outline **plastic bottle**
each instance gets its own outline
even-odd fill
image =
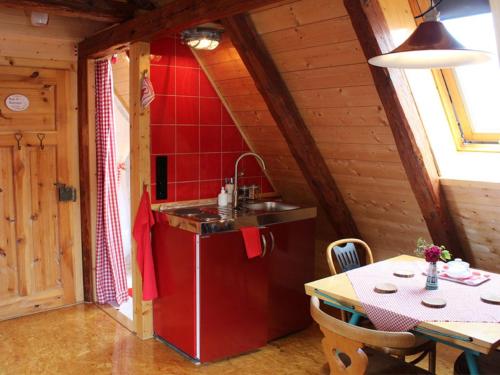
[[[228,195],[224,188],[225,187],[221,187],[221,191],[218,196],[218,206],[221,207],[226,207],[228,204]]]
[[[227,193],[228,197],[228,203],[232,203],[233,199],[234,186],[233,179],[234,178],[229,178],[231,179],[226,179],[225,189]]]

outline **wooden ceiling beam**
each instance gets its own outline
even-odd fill
[[[342,237],[360,237],[360,233],[324,159],[317,146],[272,58],[266,48],[248,15],[239,14],[222,20],[223,24],[228,35],[259,90],[280,130],[288,144],[290,150],[310,187],[324,210],[338,235]]]
[[[135,5],[118,1],[109,0],[103,1],[79,0],[0,0],[0,6],[22,9],[41,12],[69,17],[75,17],[107,22],[120,22],[132,18],[137,7]]]
[[[433,241],[436,245],[444,245],[457,257],[466,258],[441,185],[438,172],[429,142],[404,72],[399,69],[388,70],[370,65],[370,70],[389,122],[403,166]],[[393,49],[394,47],[384,15],[378,1],[354,0],[344,0],[344,4],[347,10],[362,48],[367,59]]]
[[[86,58],[96,58],[103,57],[127,48],[130,43],[141,41],[149,41],[154,37],[166,32],[173,33],[191,27],[248,11],[252,9],[273,3],[280,0],[177,0],[125,22],[102,31],[82,41],[79,45],[79,56]]]

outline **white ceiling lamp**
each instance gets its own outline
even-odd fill
[[[221,35],[222,31],[218,29],[207,28],[201,27],[186,30],[181,33],[181,37],[183,42],[192,48],[200,50],[212,50],[216,48],[219,44],[221,39]]]
[[[38,12],[31,12],[30,16],[30,20],[32,25],[37,27],[46,26],[48,25],[49,17],[50,16],[46,13]]]
[[[467,49],[452,36],[438,19],[439,15],[436,8],[442,0],[434,4],[427,10],[415,18],[426,17],[425,21],[421,23],[411,35],[398,47],[388,53],[373,57],[368,60],[369,64],[381,67],[415,69],[444,68],[448,68],[471,64],[482,63],[489,61],[493,55],[489,52],[476,50]]]

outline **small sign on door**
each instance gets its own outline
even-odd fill
[[[11,94],[5,99],[5,103],[6,107],[12,111],[17,112],[25,111],[29,106],[30,104],[29,99],[25,95],[19,94]]]

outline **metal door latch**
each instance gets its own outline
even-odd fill
[[[75,202],[77,199],[77,195],[76,188],[60,183],[53,184],[57,187],[58,191],[58,200],[62,202],[67,201],[71,201]]]

